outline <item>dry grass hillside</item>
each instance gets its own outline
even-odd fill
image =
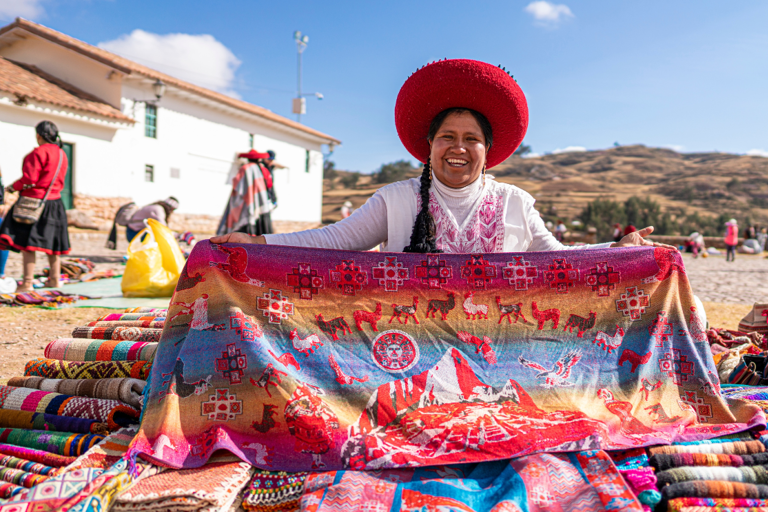
[[[531,193],[537,199],[539,211],[567,219],[575,218],[587,203],[598,197],[604,197],[622,201],[631,196],[650,197],[659,202],[664,210],[674,213],[685,211],[705,215],[731,214],[740,218],[747,216],[761,224],[768,222],[768,158],[721,153],[678,153],[672,150],[635,145],[595,151],[563,153],[532,158],[511,158],[488,172],[501,182],[514,184]],[[383,184],[372,184],[370,176],[362,176],[354,188],[345,188],[341,183],[345,171],[338,171],[338,177],[331,183],[326,179],[323,212],[325,222],[339,220],[342,202],[350,200],[357,208]]]

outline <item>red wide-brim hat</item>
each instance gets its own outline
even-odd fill
[[[239,158],[256,159],[267,159],[271,156],[267,153],[260,153],[253,149],[246,153],[242,153],[238,155]]]
[[[528,108],[524,94],[511,75],[501,68],[479,61],[464,59],[436,61],[419,69],[408,78],[399,92],[395,108],[395,121],[398,134],[406,149],[422,163],[426,163],[430,153],[430,147],[427,139],[430,123],[435,116],[444,110],[456,107],[471,109],[482,113],[490,122],[493,133],[493,144],[488,152],[486,166],[490,168],[504,161],[516,150],[523,140],[528,126]]]

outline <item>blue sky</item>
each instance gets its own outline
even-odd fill
[[[322,92],[324,100],[308,99],[308,112],[301,121],[344,141],[332,157],[338,168],[370,172],[386,162],[410,157],[399,142],[394,125],[394,104],[400,86],[412,71],[430,61],[443,58],[471,58],[503,65],[515,75],[529,101],[530,125],[526,141],[538,154],[569,147],[604,148],[616,143],[671,147],[683,151],[768,152],[768,2],[757,0],[730,2],[706,0],[625,2],[568,0],[548,2],[483,0],[478,2],[456,1],[286,1],[0,0],[0,17],[21,15],[93,44],[122,41],[121,51],[146,64],[240,97],[291,118],[290,103],[296,89],[296,48],[291,35],[299,29],[311,38],[304,56],[304,92]],[[143,45],[135,46],[137,29],[143,31]],[[190,34],[196,38],[169,38],[171,34]],[[156,41],[159,48],[147,50]]]

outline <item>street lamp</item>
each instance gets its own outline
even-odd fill
[[[297,85],[297,97],[292,100],[292,112],[297,115],[297,121],[301,122],[301,115],[306,113],[306,101],[305,96],[314,96],[321,100],[323,99],[323,95],[319,92],[303,94],[302,91],[302,55],[308,44],[308,36],[303,34],[299,31],[294,31],[294,39],[297,45],[298,64]]]
[[[155,83],[152,86],[153,91],[158,101],[159,101],[164,94],[166,90],[166,84],[159,79],[157,79]]]

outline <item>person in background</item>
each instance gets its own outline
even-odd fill
[[[270,177],[270,185],[268,189],[268,196],[276,208],[277,206],[277,201],[275,188],[274,183],[274,169],[285,169],[285,166],[275,161],[276,153],[274,150],[268,150],[267,153],[269,157],[263,160],[263,164],[267,169],[269,173]]]
[[[270,174],[263,163],[270,155],[253,150],[243,153],[238,156],[248,161],[240,166],[237,173],[232,179],[232,191],[217,231],[217,236],[237,232],[255,235],[271,234],[273,231],[271,217],[271,212],[275,207],[274,203],[269,199],[268,188],[272,187],[271,178],[267,183],[266,176]]]
[[[555,229],[555,237],[558,242],[562,243],[564,239],[567,228],[562,220],[558,220],[558,223]]]
[[[342,219],[348,218],[351,214],[352,212],[352,208],[353,204],[349,201],[346,201],[343,205],[341,209],[341,215]]]
[[[700,252],[704,250],[705,243],[704,238],[699,232],[693,232],[689,237],[689,242],[694,259],[697,258]]]
[[[149,219],[154,219],[164,225],[168,225],[172,214],[179,206],[179,200],[170,195],[168,198],[145,206],[136,211],[131,217],[126,229],[126,235],[128,242],[131,242],[135,237],[146,225],[145,221]]]
[[[760,229],[756,236],[761,249],[761,252],[765,250],[766,242],[768,239],[768,229],[764,227]]]
[[[637,229],[634,225],[630,224],[629,224],[625,227],[624,232],[624,236],[637,231]]]
[[[623,236],[622,228],[620,223],[615,223],[614,226],[613,232],[613,236],[614,242],[618,242]]]
[[[46,286],[54,288],[60,287],[60,256],[70,253],[66,211],[61,198],[68,166],[67,156],[61,148],[61,142],[58,129],[55,124],[49,121],[42,121],[35,127],[38,146],[24,158],[22,168],[22,177],[6,188],[8,193],[19,192],[20,196],[38,199],[43,199],[50,187],[40,218],[34,224],[25,224],[16,221],[13,216],[13,210],[9,211],[0,226],[0,248],[23,253],[23,284],[16,291],[21,292],[33,291],[33,286],[36,252],[43,252],[48,256],[50,271]]]
[[[725,224],[726,228],[726,233],[724,239],[726,247],[726,261],[735,261],[735,250],[738,243],[738,225],[736,219],[732,218]]]
[[[9,251],[5,250],[0,250],[0,279],[5,279],[5,269],[7,261],[9,255]],[[2,222],[3,218],[5,215],[5,209],[1,207],[4,205],[4,198],[5,190],[3,186],[2,179],[2,174],[0,171],[0,225]]]

